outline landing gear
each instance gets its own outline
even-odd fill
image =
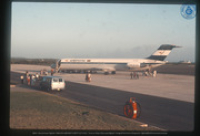
[[[109,72],[106,72],[103,74],[108,75],[109,75]]]
[[[112,71],[111,74],[116,74],[116,71]]]

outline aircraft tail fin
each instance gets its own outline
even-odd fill
[[[178,48],[182,46],[178,46],[169,44],[162,44],[157,50],[157,51],[152,54],[152,55],[147,58],[148,59],[158,60],[162,61],[169,55],[173,48]]]

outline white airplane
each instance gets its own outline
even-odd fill
[[[101,59],[81,58],[78,59],[76,58],[71,58],[61,59],[56,62],[56,64],[52,64],[51,67],[52,68],[56,70],[58,72],[64,71],[65,72],[78,72],[85,71],[83,72],[90,71],[102,71],[106,74],[109,74],[110,72],[115,75],[116,71],[128,71],[132,72],[137,71],[149,71],[149,73],[151,69],[162,65],[166,63],[168,61],[164,61],[164,60],[169,54],[173,48],[177,48],[181,46],[179,46],[168,44],[163,44],[150,56],[144,59]]]

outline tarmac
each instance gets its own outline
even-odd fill
[[[139,79],[130,79],[130,72],[117,72],[117,74],[113,75],[96,74],[92,74],[92,81],[90,82],[86,82],[85,79],[85,74],[81,74],[73,73],[75,74],[63,73],[57,73],[53,75],[55,75],[62,76],[66,81],[78,83],[82,84],[86,84],[108,88],[120,90],[121,91],[137,93],[148,95],[155,96],[177,100],[182,101],[194,103],[195,99],[194,100],[195,94],[195,76],[193,75],[188,75],[166,74],[162,74],[158,73],[156,77],[144,76],[140,75]],[[15,72],[24,73],[28,70],[31,74],[39,73],[41,69],[45,69],[49,71],[50,71],[50,67],[49,66],[37,65],[15,64],[11,64],[11,71]]]

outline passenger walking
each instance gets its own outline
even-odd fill
[[[27,76],[27,84],[30,85],[30,76]]]
[[[32,75],[29,75],[30,79],[30,85],[32,85]]]
[[[135,78],[133,79],[139,79],[139,75],[138,72],[131,72],[130,75],[131,75],[131,79]]]
[[[153,77],[156,77],[157,73],[157,71],[155,69],[153,72]]]
[[[26,76],[25,75],[26,80],[25,80],[28,85],[28,77],[29,75],[27,70],[25,74]]]
[[[36,80],[34,75],[33,74],[31,80],[32,78],[31,82],[32,80],[31,85],[35,85],[35,80]]]
[[[133,72],[130,73],[131,79],[133,79]]]
[[[21,82],[21,84],[23,84],[24,76],[22,75],[20,76]]]
[[[26,71],[26,78],[27,78],[29,74],[28,75],[28,71]]]
[[[37,72],[36,74],[36,80],[40,79],[39,78],[39,76]]]
[[[134,78],[139,79],[139,75],[138,72],[134,72]]]
[[[91,74],[89,72],[88,77],[88,81],[91,82]]]
[[[87,72],[85,79],[87,82],[88,80],[88,74]]]
[[[148,76],[148,71],[147,69],[144,73],[144,76]]]
[[[55,69],[51,69],[51,76],[53,76],[54,70]]]
[[[43,73],[42,69],[40,72],[40,75],[44,74]]]
[[[85,80],[88,82],[91,82],[91,75],[92,74],[88,73],[87,72]]]

